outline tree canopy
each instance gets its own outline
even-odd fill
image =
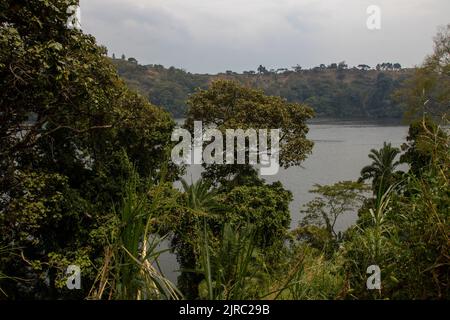
[[[254,71],[245,71],[241,74],[231,71],[215,75],[203,74],[194,74],[184,70],[160,65],[139,65],[115,58],[113,62],[121,76],[126,80],[127,84],[149,98],[151,102],[166,109],[175,117],[182,118],[186,116],[188,108],[186,101],[189,95],[194,93],[197,88],[206,89],[213,80],[232,80],[252,88],[263,90],[265,94],[280,96],[293,103],[307,103],[315,112],[317,117],[332,118],[377,120],[382,119],[401,119],[403,113],[402,104],[391,97],[392,93],[399,88],[403,80],[410,78],[414,74],[414,69],[386,69],[374,70],[366,65],[362,65],[358,68],[345,68],[345,62],[338,70],[338,63],[327,67],[324,63],[319,67],[308,69],[303,69],[299,66],[293,67],[293,71],[283,67],[273,72],[258,68],[258,73]]]
[[[7,1],[0,3],[0,239],[1,243],[23,248],[23,259],[11,259],[5,262],[5,270],[18,277],[32,279],[31,285],[24,291],[17,287],[11,293],[18,296],[55,297],[57,274],[67,260],[76,261],[86,269],[86,280],[92,277],[93,263],[102,247],[100,234],[108,227],[108,220],[113,211],[113,204],[121,200],[123,186],[129,175],[130,168],[133,164],[144,179],[156,179],[161,167],[166,161],[166,149],[170,147],[170,134],[175,124],[168,113],[150,104],[142,97],[128,89],[107,57],[105,48],[98,46],[94,38],[67,26],[69,15],[67,8],[78,3],[67,0],[45,1]],[[48,279],[42,278],[43,270],[48,273]]]

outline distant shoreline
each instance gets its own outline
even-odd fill
[[[399,118],[374,119],[360,118],[323,118],[317,117],[319,118],[314,118],[307,121],[307,124],[318,125],[324,124],[325,125],[367,125],[388,126],[408,126],[408,124],[404,123],[403,119]],[[177,124],[182,124],[186,118],[175,117],[174,119]]]
[[[404,122],[402,118],[389,118],[379,119],[357,118],[322,118],[314,118],[307,121],[307,124],[323,124],[346,125],[355,125],[353,124],[362,125],[375,125],[382,126],[386,125],[393,126],[408,126]]]

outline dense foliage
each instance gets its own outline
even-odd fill
[[[416,120],[421,118],[425,114],[435,121],[440,121],[445,114],[448,118],[450,91],[450,23],[445,26],[441,27],[434,39],[434,52],[426,58],[422,66],[416,69],[414,75],[400,87],[402,88],[396,92],[397,100],[401,102],[407,110],[406,115],[410,120]]]
[[[229,71],[220,81],[215,77],[191,75],[179,70],[158,66],[142,67],[133,59],[111,62],[94,38],[67,26],[68,7],[78,2],[70,0],[0,1],[0,297],[10,299],[348,299],[448,299],[450,286],[450,200],[449,187],[450,153],[448,123],[449,26],[437,35],[434,52],[396,95],[414,116],[407,139],[400,151],[386,142],[381,150],[372,149],[359,181],[344,181],[328,186],[318,185],[311,191],[317,196],[302,209],[303,219],[297,229],[289,230],[291,193],[278,182],[267,184],[250,165],[205,166],[202,179],[190,184],[181,179],[182,189],[175,185],[183,168],[175,166],[168,158],[172,147],[171,136],[175,123],[169,114],[128,89],[117,72],[143,75],[134,86],[177,111],[189,106],[185,127],[191,130],[196,119],[220,130],[282,128],[281,164],[285,167],[300,165],[312,149],[306,123],[314,114],[309,106],[292,101],[309,101],[319,115],[382,117],[398,116],[400,112],[389,96],[408,71],[401,71],[399,64],[385,63],[370,72],[364,64],[357,70],[348,70],[344,62],[303,72],[299,66],[292,72],[273,73],[260,65],[258,72],[238,76]],[[182,271],[177,284],[170,283],[159,266],[160,247],[164,239],[170,240],[170,250],[176,254]],[[82,270],[82,290],[68,290],[66,268],[77,264]],[[367,289],[368,267],[375,265],[381,269],[381,286],[372,290]],[[358,211],[358,222],[346,231],[335,229],[337,219]],[[408,166],[406,173],[396,170],[400,162]],[[199,86],[204,88],[196,91],[184,102],[186,95]],[[148,78],[144,90],[140,83]],[[445,126],[435,122],[437,117]]]
[[[357,118],[373,120],[384,119],[400,119],[402,115],[401,103],[392,98],[392,93],[399,88],[402,81],[411,77],[414,71],[410,69],[393,69],[385,68],[377,70],[368,70],[364,68],[343,69],[322,67],[314,68],[310,70],[294,68],[295,72],[284,69],[280,72],[267,72],[253,73],[245,72],[241,74],[230,72],[216,75],[194,74],[173,67],[165,68],[160,65],[151,65],[143,66],[127,60],[113,59],[113,62],[121,76],[126,80],[127,84],[149,98],[152,103],[163,107],[175,117],[185,117],[187,110],[186,99],[198,88],[206,89],[211,82],[219,79],[236,81],[253,88],[261,89],[268,95],[280,96],[291,102],[306,103],[312,107],[318,117],[339,118]]]
[[[81,296],[86,295],[96,271],[96,264],[104,245],[101,235],[108,228],[113,205],[122,199],[123,187],[129,176],[129,162],[134,163],[139,173],[146,178],[155,178],[166,156],[165,149],[170,145],[170,136],[174,123],[167,113],[149,103],[138,95],[129,91],[106,56],[105,49],[96,45],[94,38],[67,26],[69,15],[66,8],[76,2],[67,0],[37,1],[1,1],[0,16],[0,242],[21,251],[21,256],[2,257],[2,270],[10,276],[27,280],[19,286],[11,281],[4,284],[5,290],[10,297],[55,298],[61,296],[61,280],[69,261],[84,267],[86,283],[82,291],[74,294]]]

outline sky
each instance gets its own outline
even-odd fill
[[[399,62],[404,67],[412,67],[420,64],[428,53],[432,53],[433,39],[438,27],[450,23],[450,0],[445,0],[81,0],[81,25],[84,32],[94,35],[99,43],[107,47],[110,55],[134,57],[142,64],[161,64],[167,67],[173,66],[195,73],[216,73],[228,70],[239,72],[246,70],[255,70],[261,64],[269,69],[289,68],[298,64],[306,68],[343,61],[350,65],[366,64],[373,66],[381,62]],[[380,8],[380,29],[370,30],[365,22],[371,17],[366,8],[374,4]]]

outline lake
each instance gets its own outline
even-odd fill
[[[279,181],[293,194],[293,200],[290,205],[291,217],[291,228],[295,228],[301,219],[300,208],[314,197],[309,192],[315,184],[331,184],[345,180],[356,180],[362,167],[372,162],[367,156],[372,148],[378,149],[382,147],[384,141],[391,142],[393,146],[400,147],[405,141],[408,130],[407,126],[375,124],[344,121],[346,122],[332,122],[310,123],[308,138],[314,142],[313,152],[303,164],[302,167],[292,167],[288,169],[281,169],[277,175],[264,177],[268,183]],[[165,254],[160,261],[164,272],[172,281],[176,281],[176,274],[172,272],[179,267],[173,255]],[[356,213],[344,215],[336,224],[336,229],[341,232],[356,222]],[[193,165],[188,167],[184,178],[189,182],[194,181],[200,177],[201,171],[201,165]]]

